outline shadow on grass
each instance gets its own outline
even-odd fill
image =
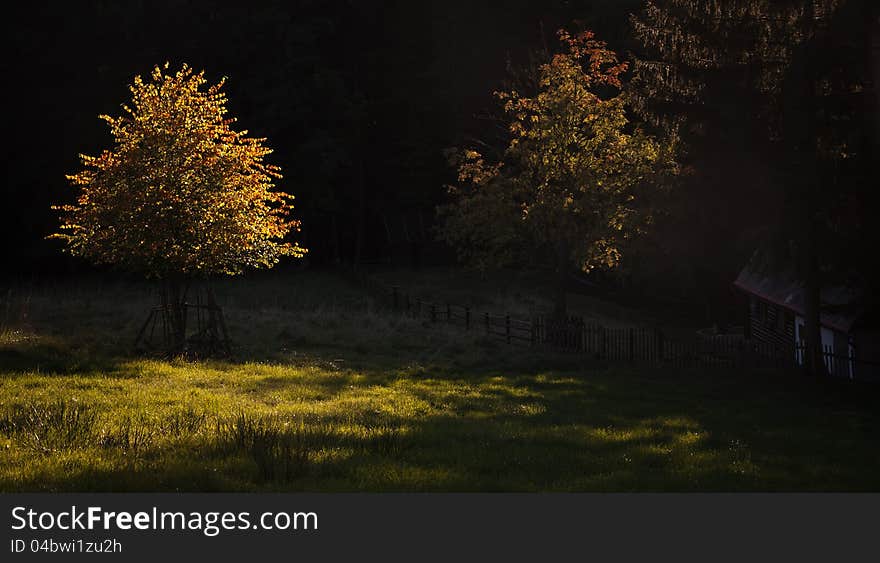
[[[285,279],[271,279],[272,291],[239,292],[240,309],[230,306],[230,327],[246,337],[233,359],[186,364],[124,355],[121,337],[102,323],[112,303],[97,302],[89,335],[70,324],[67,338],[44,336],[0,344],[0,491],[198,491],[281,490],[304,491],[597,491],[880,490],[880,451],[876,448],[880,417],[877,387],[814,381],[770,372],[661,370],[585,362],[578,358],[520,350],[477,336],[457,333],[369,310],[348,317],[334,308],[293,312],[297,298],[285,292]],[[95,402],[71,433],[70,406],[60,406],[77,387],[74,378],[86,378],[80,393]],[[62,311],[69,323],[88,308],[85,301]],[[35,326],[60,331],[56,318],[47,316]],[[312,290],[316,302],[327,292],[318,284]],[[252,313],[243,307],[268,307],[268,312]],[[282,301],[265,302],[265,295],[284,296]]]
[[[46,338],[30,337],[14,343],[0,342],[0,374],[5,378],[15,377],[30,374],[47,374],[88,376],[103,376],[112,373],[120,377],[119,368],[126,360],[123,358],[110,356],[103,352],[81,347],[73,347],[55,338]]]
[[[876,449],[877,389],[820,383],[767,373],[699,372],[580,369],[545,371],[471,368],[465,377],[459,369],[384,364],[371,370],[342,370],[309,383],[328,402],[376,396],[346,413],[261,415],[247,413],[193,413],[184,425],[144,420],[95,433],[95,441],[34,453],[40,469],[0,485],[1,490],[85,491],[102,490],[172,491],[267,490],[318,491],[516,491],[557,490],[594,491],[735,491],[876,490],[880,484],[880,458]],[[288,387],[284,377],[263,378],[244,391],[275,392]],[[402,414],[393,401],[415,405],[413,414]],[[13,441],[16,433],[3,431]]]
[[[268,276],[219,287],[231,331],[241,346],[231,360],[181,363],[122,354],[152,301],[139,287],[83,287],[72,293],[67,285],[28,296],[28,322],[36,335],[0,342],[0,491],[231,491],[264,490],[319,491],[736,491],[879,490],[880,454],[876,446],[880,417],[877,387],[814,381],[767,372],[660,370],[584,362],[578,358],[516,349],[491,339],[380,312],[359,290],[328,276]],[[74,393],[95,403],[71,408]]]

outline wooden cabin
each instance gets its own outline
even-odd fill
[[[855,379],[880,379],[880,326],[875,322],[876,318],[864,305],[861,293],[849,287],[823,288],[821,295],[821,340],[827,370],[834,376]],[[805,336],[804,286],[796,277],[790,274],[761,272],[747,266],[740,273],[733,285],[746,296],[745,327],[745,338],[772,345],[782,350],[789,349],[798,365],[802,365]]]

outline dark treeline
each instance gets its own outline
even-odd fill
[[[466,146],[490,136],[486,115],[498,106],[491,93],[509,80],[508,66],[527,65],[531,54],[555,48],[555,31],[560,27],[592,29],[624,58],[665,62],[662,42],[637,33],[630,17],[671,37],[699,36],[710,48],[741,49],[736,34],[719,35],[689,2],[658,2],[672,7],[672,23],[661,13],[644,13],[641,0],[517,0],[501,2],[431,1],[277,1],[221,6],[183,0],[76,3],[28,3],[6,18],[4,70],[6,97],[7,159],[1,230],[6,268],[19,273],[79,271],[87,266],[62,255],[58,243],[44,240],[58,225],[50,206],[75,197],[63,176],[78,169],[77,153],[95,154],[108,145],[110,137],[98,114],[118,115],[132,78],[165,61],[205,69],[211,83],[226,75],[230,111],[254,136],[266,136],[285,177],[280,186],[296,196],[295,215],[304,225],[298,240],[310,250],[308,261],[319,264],[388,261],[401,265],[453,262],[453,254],[434,237],[435,210],[446,198],[444,185],[455,180],[443,149]],[[645,119],[684,112],[692,118],[683,140],[690,143],[682,162],[689,178],[660,216],[655,231],[628,254],[614,280],[634,284],[640,292],[679,297],[701,295],[710,310],[730,303],[730,280],[774,229],[768,229],[801,199],[798,191],[777,186],[797,185],[795,159],[773,144],[772,118],[764,119],[766,93],[747,84],[763,69],[734,62],[705,74],[704,100],[689,104],[685,87],[674,93],[665,108],[651,84],[636,85],[652,99],[642,108]],[[700,53],[673,62],[684,81],[702,72]],[[857,195],[871,197],[865,169],[836,181],[858,186]],[[846,257],[856,261],[871,246],[850,235]],[[794,67],[816,61],[826,73],[836,62],[801,54]],[[789,112],[778,119],[798,120],[800,114]]]
[[[17,271],[54,271],[85,267],[61,256],[59,243],[42,240],[57,227],[57,218],[48,205],[75,197],[63,176],[78,170],[78,153],[93,154],[108,146],[110,137],[98,114],[119,115],[133,77],[167,61],[206,70],[211,83],[226,75],[230,111],[252,135],[265,136],[275,152],[271,161],[283,167],[282,187],[297,197],[295,215],[303,221],[302,241],[310,250],[310,262],[363,261],[394,258],[403,262],[440,259],[430,228],[450,174],[442,149],[462,144],[482,125],[477,117],[493,107],[492,92],[505,80],[507,60],[519,61],[554,37],[554,29],[578,19],[624,38],[628,11],[637,2],[531,1],[473,3],[461,2],[286,1],[213,5],[204,2],[165,0],[152,2],[31,3],[7,19],[5,73],[7,86],[6,121],[17,140],[8,151],[2,226],[5,260]]]
[[[639,114],[654,123],[677,126],[683,140],[681,162],[686,173],[644,249],[640,275],[656,280],[676,280],[680,289],[695,288],[711,308],[713,290],[723,288],[719,281],[733,279],[744,263],[773,276],[792,276],[804,286],[808,324],[817,340],[822,288],[848,286],[860,295],[861,306],[875,305],[878,235],[872,224],[880,210],[876,186],[880,125],[880,11],[873,0],[728,0],[720,3],[697,0],[659,0],[647,3],[633,20],[633,31],[640,46],[631,88]]]

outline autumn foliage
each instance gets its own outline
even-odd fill
[[[283,242],[286,235],[299,229],[299,222],[290,218],[292,195],[274,189],[274,183],[281,178],[280,169],[264,160],[273,151],[264,145],[265,139],[247,137],[247,131],[232,130],[233,119],[228,118],[222,81],[205,89],[204,71],[197,73],[185,64],[178,72],[167,73],[168,65],[154,67],[149,82],[138,76],[130,87],[132,98],[121,117],[100,116],[109,125],[115,146],[96,157],[81,155],[83,170],[67,177],[80,192],[75,204],[54,207],[62,212],[60,232],[52,236],[66,242],[68,252],[99,264],[111,264],[155,278],[241,273],[246,268],[272,267],[284,256],[302,257],[306,250],[295,243]]]
[[[562,284],[570,267],[588,271],[598,268],[612,268],[619,264],[626,240],[639,235],[650,222],[649,195],[663,185],[665,177],[675,172],[674,143],[655,139],[632,125],[628,119],[625,95],[621,94],[621,76],[628,66],[590,32],[573,35],[561,30],[558,35],[564,49],[538,68],[537,91],[528,94],[515,90],[496,92],[503,108],[510,139],[501,159],[495,163],[474,149],[454,153],[452,161],[458,170],[459,185],[452,187],[453,203],[442,209],[442,237],[458,249],[464,259],[486,266],[544,261],[556,271]]]

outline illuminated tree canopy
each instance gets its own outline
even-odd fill
[[[643,205],[642,197],[664,185],[664,178],[675,171],[673,142],[656,140],[629,122],[625,95],[620,93],[620,78],[628,66],[590,32],[573,35],[559,31],[564,50],[539,68],[538,90],[529,96],[515,90],[496,93],[503,104],[511,139],[500,162],[490,163],[476,150],[468,150],[454,157],[461,185],[451,189],[456,201],[441,210],[444,220],[442,236],[460,250],[462,257],[482,265],[501,265],[524,253],[547,256],[562,280],[572,266],[587,272],[599,268],[614,268],[619,263],[626,241],[642,233],[651,220],[650,209]],[[564,301],[557,304],[558,313],[565,309]]]
[[[247,137],[247,131],[235,131],[231,127],[235,120],[228,118],[222,81],[205,89],[204,71],[197,73],[185,64],[178,72],[168,73],[168,64],[154,68],[148,82],[138,75],[130,87],[132,98],[121,117],[100,116],[109,125],[115,145],[96,157],[81,155],[83,170],[67,178],[80,191],[75,204],[55,206],[61,213],[61,231],[52,237],[65,241],[68,252],[99,264],[111,264],[155,278],[240,274],[245,268],[270,268],[284,256],[302,257],[306,249],[283,240],[291,231],[299,231],[299,222],[290,218],[292,195],[274,189],[274,182],[281,178],[280,168],[264,161],[271,152],[262,139]]]

